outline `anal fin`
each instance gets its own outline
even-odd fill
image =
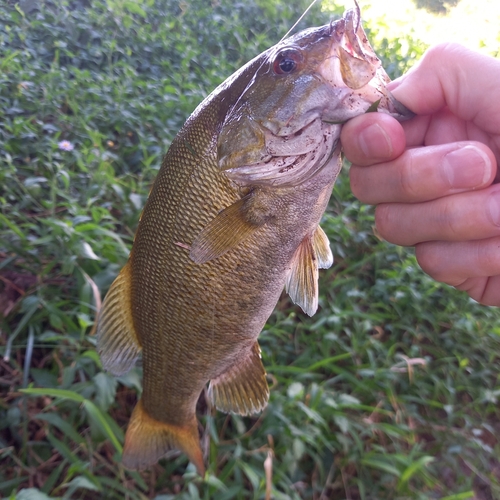
[[[312,237],[306,236],[297,249],[291,263],[291,268],[285,284],[285,289],[293,302],[301,307],[304,312],[310,316],[314,315],[318,306],[318,258],[315,251]]]
[[[234,413],[242,415],[248,415],[259,412],[264,409],[269,398],[269,388],[266,379],[266,373],[261,360],[259,344],[256,341],[245,359],[239,360],[230,368],[216,379],[211,380],[208,391],[208,395],[211,400],[213,405],[219,410],[226,413]]]
[[[134,327],[132,315],[130,261],[128,261],[112,284],[106,296],[99,315],[97,331],[97,348],[104,368],[115,375],[120,375],[125,373],[133,367],[141,351],[141,346]]]
[[[196,418],[194,414],[191,421],[182,426],[169,424],[152,418],[145,410],[141,399],[134,409],[131,418],[125,437],[125,443],[122,458],[122,463],[127,469],[140,470],[153,465],[171,449],[178,449],[185,453],[196,467],[199,474],[203,477],[205,473],[205,467],[199,438]]]

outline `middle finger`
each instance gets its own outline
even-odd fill
[[[352,165],[350,171],[351,188],[355,196],[362,202],[372,204],[400,202],[405,203],[422,202],[473,189],[479,189],[488,185],[493,181],[496,171],[496,163],[494,155],[486,145],[472,141],[463,141],[450,144],[436,145],[406,150],[402,155],[390,162],[382,163],[366,167]]]

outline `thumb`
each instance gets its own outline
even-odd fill
[[[486,132],[497,133],[500,128],[500,100],[496,98],[498,94],[498,82],[500,82],[500,61],[488,56],[475,52],[455,43],[448,43],[435,46],[428,50],[418,65],[402,77],[390,84],[389,88],[396,98],[416,114],[425,115],[435,113],[446,105],[453,114],[466,121],[472,121]]]

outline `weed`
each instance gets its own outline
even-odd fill
[[[460,293],[435,283],[419,270],[412,252],[379,241],[373,233],[373,211],[352,198],[346,174],[340,177],[323,222],[337,261],[332,269],[321,274],[320,311],[310,319],[283,297],[261,336],[264,362],[273,385],[268,409],[253,419],[207,412],[202,399],[199,406],[210,473],[201,480],[183,455],[173,452],[156,466],[142,473],[126,471],[120,463],[124,429],[141,388],[140,367],[117,379],[102,371],[91,333],[97,306],[127,257],[140,211],[169,142],[198,102],[238,67],[280,39],[306,6],[305,2],[249,0],[245,3],[160,0],[70,0],[20,1],[0,4],[0,303],[2,359],[0,363],[0,493],[9,498],[203,499],[262,498],[270,493],[275,499],[339,499],[470,498],[483,488],[500,498],[498,472],[498,359],[500,334],[498,310],[478,306]],[[391,75],[402,72],[414,61],[398,56],[398,41],[387,40],[378,48]],[[306,19],[308,25],[327,22],[329,16],[316,12]],[[409,55],[420,56],[423,47],[407,39]]]

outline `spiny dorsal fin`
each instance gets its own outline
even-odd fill
[[[191,245],[190,257],[196,264],[202,264],[219,257],[228,251],[236,247],[250,236],[260,227],[265,223],[264,221],[260,224],[249,222],[246,216],[246,206],[249,201],[249,197],[244,197],[223,210],[200,232]]]
[[[194,414],[190,422],[182,426],[174,425],[159,421],[151,417],[145,410],[141,399],[134,409],[127,430],[122,458],[122,462],[125,467],[132,470],[143,469],[154,464],[171,449],[178,449],[185,453],[194,464],[200,476],[204,477],[205,469],[198,433],[196,418]]]
[[[111,286],[106,296],[99,316],[97,332],[97,348],[104,368],[115,375],[124,374],[132,368],[139,355],[141,348],[139,340],[135,331],[132,317],[131,298],[131,287],[130,262],[129,260]]]
[[[266,373],[261,361],[259,344],[256,341],[245,359],[239,360],[228,370],[217,378],[210,381],[208,393],[213,405],[219,410],[226,413],[234,413],[242,415],[248,415],[259,412],[266,407],[269,396],[269,390],[266,378]]]
[[[330,244],[327,236],[321,227],[318,225],[313,235],[312,243],[315,252],[318,259],[318,267],[321,269],[326,269],[330,268],[334,261],[333,255],[330,248]]]
[[[311,316],[316,312],[318,305],[318,260],[313,245],[311,236],[306,236],[297,249],[291,263],[291,269],[287,277],[285,288],[291,299],[294,303],[300,306],[305,313]]]

